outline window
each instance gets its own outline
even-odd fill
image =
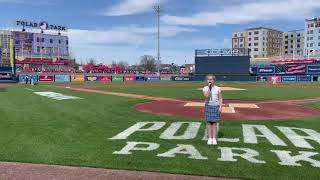
[[[241,33],[241,37],[243,37],[243,33]]]
[[[260,44],[258,43],[254,43],[254,46],[258,46]]]
[[[240,44],[240,48],[243,48],[243,44]]]
[[[59,38],[59,44],[61,44],[61,40]]]
[[[249,38],[249,41],[251,41],[251,38]]]
[[[285,46],[285,49],[288,49],[288,46]]]
[[[53,39],[50,39],[50,43],[53,43]]]
[[[320,46],[320,41],[318,44],[319,48]]]
[[[307,47],[309,47],[309,43],[307,43]]]
[[[263,48],[263,51],[265,51],[265,48]]]
[[[237,38],[237,34],[234,34],[234,37]]]
[[[292,39],[294,37],[292,33],[291,35]]]
[[[297,46],[297,48],[300,48],[301,47],[299,43]]]
[[[238,41],[239,40],[235,39],[234,42],[237,43]]]
[[[285,54],[288,54],[288,51],[285,51]]]
[[[293,43],[293,40],[291,40],[291,43]]]
[[[40,50],[40,47],[38,45],[37,47],[37,51],[39,54]]]
[[[309,41],[309,37],[307,37],[307,41]]]
[[[310,43],[310,47],[313,47],[313,43]]]
[[[300,37],[302,35],[298,34],[297,33],[297,37]]]
[[[301,42],[300,38],[299,40],[298,38],[297,42]]]
[[[310,30],[310,34],[313,34],[313,30]]]
[[[311,23],[311,27],[314,27],[314,23]]]
[[[254,51],[258,51],[258,48],[254,48]]]
[[[254,37],[254,40],[259,40],[259,37]]]
[[[318,40],[320,40],[320,36],[319,35]]]
[[[293,45],[291,45],[291,48],[293,48]]]
[[[320,33],[320,29],[319,28],[318,33]]]
[[[240,39],[240,42],[243,42],[243,39]],[[67,42],[67,44],[68,44],[68,43]]]
[[[255,35],[259,34],[259,31],[255,31],[254,33]]]
[[[37,42],[40,42],[40,38],[38,36],[37,38]]]
[[[288,36],[286,34],[285,38],[288,39]]]
[[[239,48],[238,47],[237,43],[236,45],[234,45],[235,48]]]
[[[252,32],[249,32],[249,35],[252,35]]]
[[[313,40],[313,37],[310,37],[310,40]]]
[[[263,43],[263,47],[265,45],[264,41]]]
[[[251,43],[249,43],[248,45],[250,48],[251,44]]]
[[[20,42],[21,41],[17,40],[16,39],[15,44],[20,44]]]
[[[41,38],[41,40],[43,43],[45,39],[43,38]]]
[[[299,50],[297,50],[297,54],[300,54],[302,52]]]
[[[293,51],[291,49],[290,53],[293,54]]]
[[[254,55],[254,58],[257,58],[258,56],[259,55]]]
[[[263,37],[263,40],[265,40],[265,37]]]
[[[288,44],[288,41],[285,41],[285,44]]]

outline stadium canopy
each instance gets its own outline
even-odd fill
[[[114,66],[110,69],[112,70],[119,71],[125,70],[126,69],[121,66]]]
[[[91,70],[95,68],[93,65],[85,65],[84,67],[83,65],[83,69],[87,70]]]
[[[110,68],[106,65],[102,65],[102,66],[97,67],[97,70],[108,70]]]

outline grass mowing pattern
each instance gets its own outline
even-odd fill
[[[309,128],[320,132],[319,118],[283,121],[255,122],[225,121],[221,123],[220,137],[240,138],[240,143],[232,143],[220,142],[219,147],[242,147],[256,149],[260,154],[259,159],[266,161],[266,164],[253,164],[239,158],[238,162],[222,162],[216,160],[220,157],[220,153],[216,147],[207,146],[205,141],[201,140],[204,134],[205,124],[203,123],[197,137],[191,140],[165,140],[159,139],[160,134],[173,122],[180,121],[200,121],[195,119],[191,119],[157,116],[134,111],[133,105],[144,101],[129,98],[79,92],[66,89],[55,89],[42,86],[27,86],[38,91],[51,91],[80,97],[85,99],[59,101],[36,95],[20,86],[9,87],[7,92],[0,93],[1,104],[0,109],[0,161],[12,161],[94,167],[155,171],[210,176],[218,176],[251,179],[318,179],[320,175],[319,168],[312,167],[307,163],[302,163],[303,167],[294,167],[282,166],[278,164],[279,160],[270,150],[289,150],[296,154],[300,150],[320,152],[320,145],[312,141],[308,141],[316,148],[311,150],[294,147],[274,126],[281,126]],[[283,140],[289,146],[285,147],[273,146],[263,138],[259,138],[259,145],[243,144],[241,124],[262,124],[267,126]],[[166,126],[158,131],[135,133],[126,140],[109,140],[109,138],[121,132],[139,121],[163,121],[167,122]],[[207,156],[209,160],[192,160],[183,155],[179,155],[175,158],[162,158],[155,156],[159,153],[163,153],[176,146],[176,144],[190,144],[196,147],[203,156]],[[113,155],[112,152],[122,149],[125,145],[126,141],[155,142],[160,144],[160,148],[156,151],[144,152],[135,151],[132,155]],[[316,155],[316,159],[320,160],[320,156]]]

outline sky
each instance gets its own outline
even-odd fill
[[[304,28],[304,22],[305,18],[320,17],[320,0],[219,0],[90,0],[41,0],[0,0],[0,29],[18,29],[15,25],[16,20],[26,20],[35,22],[46,21],[50,24],[67,25],[71,54],[80,62],[86,62],[89,58],[93,58],[100,63],[109,64],[113,61],[126,61],[130,64],[138,64],[141,56],[146,55],[157,56],[157,17],[153,7],[159,3],[161,7],[160,22],[160,51],[162,63],[175,63],[180,65],[185,63],[194,63],[194,55],[195,49],[216,48],[230,48],[232,32],[254,27],[263,26],[285,31]]]

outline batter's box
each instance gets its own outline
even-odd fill
[[[224,104],[223,105],[222,109],[222,113],[236,113],[235,108],[244,108],[255,109],[259,108],[256,104],[248,103],[229,103],[228,105]],[[204,107],[204,103],[200,102],[189,102],[185,104],[184,107]]]

